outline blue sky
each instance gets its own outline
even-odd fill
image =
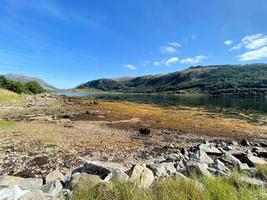
[[[70,88],[89,80],[106,77],[140,76],[138,75],[166,73],[181,70],[193,65],[228,64],[242,64],[258,62],[267,62],[267,0],[261,0],[118,0],[114,1],[106,0],[1,0],[0,11],[0,74],[11,73],[21,74],[39,77],[60,88]]]

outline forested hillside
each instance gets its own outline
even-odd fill
[[[248,65],[224,65],[202,66],[191,67],[188,69],[180,72],[176,72],[164,75],[150,76],[144,76],[122,81],[118,81],[111,79],[101,79],[88,82],[77,87],[79,89],[98,89],[106,91],[132,92],[153,93],[166,92],[170,93],[193,92],[197,92],[211,94],[215,95],[224,94],[258,95],[267,95],[267,64],[250,64]]]

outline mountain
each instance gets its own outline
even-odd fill
[[[26,83],[31,81],[35,81],[39,83],[44,89],[48,90],[52,90],[53,91],[58,89],[56,88],[51,85],[47,83],[41,79],[34,77],[27,76],[23,75],[15,74],[7,74],[3,76],[5,77],[5,78],[9,80],[20,81],[18,82]]]
[[[145,93],[157,93],[161,92],[168,93],[183,93],[192,92],[205,93],[214,95],[225,94],[257,95],[267,95],[267,64],[250,64],[246,65],[223,65],[199,66],[191,67],[185,70],[163,75],[149,76],[142,76],[126,80],[100,79],[88,82],[77,87],[77,89],[98,89],[106,91],[133,92],[136,93],[138,92]]]

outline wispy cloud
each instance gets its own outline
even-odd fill
[[[164,46],[161,46],[160,51],[162,54],[171,54],[178,53],[178,48],[181,47],[181,44],[180,44],[176,42],[168,42],[170,43],[166,43],[168,44]]]
[[[233,41],[231,40],[228,40],[224,41],[224,44],[228,46],[232,45],[233,43]]]
[[[242,61],[258,60],[260,59],[267,58],[267,47],[264,47],[260,48],[256,50],[252,50],[244,53],[238,56],[239,60]]]
[[[191,57],[186,58],[181,60],[181,63],[184,64],[196,64],[201,62],[207,59],[209,57],[200,55],[199,56]]]
[[[267,45],[267,35],[265,35],[262,33],[258,33],[258,34],[246,36],[242,38],[241,42],[236,45],[229,50],[237,50],[243,48],[250,50],[258,49],[259,48]]]
[[[137,68],[137,67],[131,64],[124,64],[123,66],[131,70],[136,70]]]
[[[179,58],[177,57],[172,57],[168,59],[164,62],[165,65],[169,67],[175,64],[179,61]]]

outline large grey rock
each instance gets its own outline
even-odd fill
[[[221,160],[227,164],[239,169],[240,169],[242,163],[241,162],[241,161],[234,156],[228,153],[226,153],[219,159]]]
[[[259,157],[262,157],[267,158],[267,151],[258,151],[257,153]]]
[[[17,200],[21,197],[29,192],[30,191],[24,190],[23,190],[18,186],[9,186],[11,187],[0,188],[0,200]]]
[[[41,190],[45,193],[47,193],[52,196],[59,196],[61,192],[63,189],[63,187],[60,181],[58,180],[53,180],[55,181],[50,181],[44,185],[42,186]]]
[[[43,180],[42,179],[34,178],[26,178],[22,180],[19,184],[20,187],[25,190],[29,190],[31,191],[35,190],[39,190],[43,184]]]
[[[250,185],[255,186],[263,187],[267,184],[263,181],[259,180],[255,178],[245,177],[247,176],[243,176],[239,178],[241,179],[240,180],[245,183]]]
[[[151,164],[147,167],[149,168],[153,171],[154,175],[158,177],[165,177],[170,176],[176,173],[176,169],[174,165],[174,163],[154,163],[156,164]]]
[[[222,152],[217,148],[208,143],[204,144],[200,144],[198,147],[200,151],[201,150],[208,154],[217,155],[222,155]]]
[[[199,151],[191,152],[192,153],[188,156],[191,158],[200,162],[209,164],[213,163],[213,160],[202,150],[197,150]]]
[[[12,186],[19,185],[22,181],[23,179],[24,181],[24,178],[13,176],[4,176],[0,178],[0,186]]]
[[[93,186],[96,185],[102,181],[102,180],[98,175],[94,175],[85,173],[76,173],[78,174],[74,174],[72,177],[71,183],[71,187],[74,188],[80,184],[85,184],[83,183],[89,184]]]
[[[51,172],[46,176],[46,183],[52,182],[58,180],[63,182],[65,177],[64,176],[59,170],[55,170]]]
[[[87,173],[100,176],[103,180],[104,179],[112,172],[116,171],[120,171],[125,172],[127,169],[123,166],[117,163],[110,163],[97,161],[89,161],[85,163],[83,168],[82,171]]]
[[[129,181],[129,176],[125,173],[121,171],[114,171],[110,173],[104,180],[105,181],[110,181],[115,180],[121,182],[121,183]]]
[[[139,165],[135,165],[132,169],[131,173],[130,174],[130,181],[136,184],[141,187],[147,188],[148,187],[153,183],[155,178],[153,172],[145,166]]]
[[[227,174],[231,171],[224,165],[225,164],[218,159],[215,159],[213,163],[212,162],[212,167],[220,172],[219,173],[223,172],[221,173],[223,174]]]
[[[207,176],[211,176],[211,174],[208,170],[208,165],[206,163],[196,162],[188,162],[186,166],[188,176],[189,175],[196,175]]]
[[[179,161],[185,157],[181,154],[179,153],[171,153],[173,154],[168,154],[166,157],[166,161],[169,162],[175,162]]]
[[[251,155],[253,154],[249,154],[245,156],[240,160],[243,162],[247,164],[248,164],[249,167],[255,167],[261,165],[267,165],[267,163],[264,159]]]
[[[41,191],[32,191],[34,192],[30,192],[24,195],[17,200],[60,200],[60,198],[58,197],[54,197],[48,194],[44,193]]]

